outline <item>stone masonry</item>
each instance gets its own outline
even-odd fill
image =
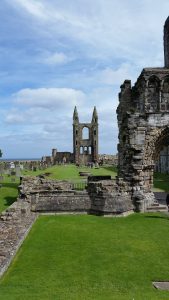
[[[74,110],[73,121],[73,144],[74,162],[77,164],[82,165],[86,165],[87,163],[94,162],[98,162],[98,116],[97,112],[96,107],[94,107],[92,119],[91,123],[81,123],[79,122],[79,118],[76,106]],[[83,137],[83,133],[85,129],[88,130],[88,137]]]
[[[126,189],[124,182],[121,182],[121,185],[112,180],[88,181],[87,189],[83,191],[77,191],[72,189],[72,184],[66,181],[62,181],[48,180],[44,178],[32,177],[25,177],[22,179],[22,183],[20,187],[20,198],[31,203],[31,210],[35,212],[39,212],[43,213],[50,212],[57,213],[61,212],[76,213],[86,213],[100,215],[105,215],[124,214],[129,212],[133,210],[133,206],[131,200],[130,193]]]
[[[8,267],[16,253],[32,226],[32,225],[36,219],[37,215],[31,211],[31,207],[29,202],[22,199],[19,199],[9,207],[5,212],[1,213],[0,218],[0,278]]]
[[[142,211],[154,202],[154,194],[152,193],[153,175],[155,163],[158,159],[162,147],[168,143],[169,137],[169,54],[169,17],[165,23],[164,32],[164,42],[165,64],[165,68],[145,68],[141,73],[135,85],[132,88],[130,80],[125,80],[121,87],[121,91],[119,95],[119,105],[117,110],[119,131],[119,143],[118,147],[119,157],[119,171],[118,176],[121,178],[131,187],[132,199],[137,211]]]

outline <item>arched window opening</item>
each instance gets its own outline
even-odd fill
[[[84,148],[84,154],[88,154],[88,147],[86,145]]]
[[[157,161],[155,163],[155,171],[161,173],[165,174],[169,174],[169,145],[164,145],[161,150],[157,158]]]
[[[169,132],[166,130],[159,139],[156,143],[156,147],[154,157],[155,171],[158,172],[166,174],[169,174]]]
[[[92,151],[91,147],[92,146],[88,147],[88,154],[90,154],[90,156]]]
[[[162,90],[161,101],[160,106],[160,110],[163,111],[169,110],[169,77],[166,77],[163,84]]]
[[[143,112],[145,107],[145,94],[146,82],[144,78],[143,78],[139,81],[139,85],[138,83],[133,90],[133,93],[135,101],[134,102],[136,103],[136,107],[139,111]]]
[[[89,128],[85,127],[84,126],[82,133],[82,139],[84,140],[89,139]]]
[[[83,154],[84,150],[83,152],[83,146],[81,146],[80,149],[80,154]]]

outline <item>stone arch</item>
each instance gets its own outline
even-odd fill
[[[153,75],[151,76],[150,76],[147,82],[147,89],[146,106],[146,110],[150,112],[153,112],[158,110],[160,101],[160,80],[157,76]]]
[[[145,79],[143,78],[142,77],[140,81],[133,90],[133,96],[135,100],[134,101],[136,104],[136,109],[139,111],[143,112],[146,104],[145,91],[147,83]],[[139,102],[138,100],[139,98]]]
[[[169,126],[165,126],[164,128],[154,128],[147,136],[147,142],[145,143],[144,160],[144,164],[147,164],[147,160],[152,164],[154,164],[154,161],[157,159],[161,149],[164,144],[166,144],[167,138],[169,141]]]
[[[166,142],[169,141],[169,126],[166,126],[162,128],[155,128],[148,133],[145,140],[145,145],[142,166],[143,164],[142,174],[144,179],[143,180],[143,187],[145,191],[150,192],[152,191],[153,181],[153,179],[155,164],[159,157],[161,151],[164,145],[166,145]]]
[[[161,131],[160,137],[159,135],[154,144],[154,146],[155,150],[153,156],[153,160],[156,160],[158,157],[161,150],[164,145],[169,144],[166,142],[169,142],[169,126],[167,127],[166,127],[162,130]]]
[[[160,110],[163,111],[169,110],[169,76],[167,76],[163,79],[162,88],[161,99],[160,106]]]

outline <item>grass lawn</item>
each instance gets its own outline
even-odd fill
[[[18,185],[19,181],[17,178],[15,183],[11,182],[11,178],[4,176],[4,178],[2,182],[1,180],[2,187],[0,189],[0,212],[2,212],[4,210],[14,202],[15,202],[16,199],[18,194]]]
[[[72,164],[70,165],[60,165],[51,167],[44,170],[32,171],[24,171],[23,174],[26,175],[31,175],[36,176],[40,174],[49,173],[50,173],[49,179],[50,178],[61,180],[83,180],[84,178],[85,177],[80,177],[79,174],[80,171],[86,171],[94,175],[111,175],[113,179],[117,175],[117,171],[116,167],[110,166],[101,167],[98,169],[83,167],[76,167],[76,166]]]
[[[110,175],[114,179],[117,174],[117,168],[113,166],[105,166],[101,167],[98,169],[92,169],[84,167],[77,167],[74,165],[62,165],[58,166],[55,166],[42,171],[43,170],[39,170],[35,172],[33,171],[24,171],[23,174],[26,175],[31,175],[36,176],[40,174],[48,173],[49,171],[50,175],[49,178],[51,178],[61,180],[68,180],[75,181],[82,180],[85,178],[79,176],[79,172],[82,171],[87,171],[94,175]],[[154,184],[153,191],[168,191],[169,189],[169,175],[157,173],[154,173]]]
[[[169,218],[161,214],[136,214],[125,218],[104,218],[92,216],[41,216],[34,225],[29,235],[24,242],[12,264],[5,275],[0,282],[0,299],[19,300],[49,299],[64,300],[110,300],[114,299],[121,300],[156,300],[169,299],[169,292],[159,291],[152,287],[152,280],[169,280],[169,258],[168,254],[169,244]]]
[[[49,173],[51,173],[50,174],[49,178],[61,180],[80,181],[84,180],[84,177],[80,177],[79,174],[80,171],[87,171],[94,175],[111,175],[112,179],[113,178],[117,175],[117,171],[116,167],[112,166],[105,166],[101,167],[98,169],[92,169],[84,167],[79,168],[74,165],[64,165],[66,166],[60,165],[62,166],[56,166],[49,168],[45,170],[39,170],[35,172],[33,171],[25,171],[24,170],[23,175],[32,175],[36,176],[40,174]],[[17,183],[12,183],[10,178],[4,175],[4,179],[2,183],[2,187],[0,189],[0,212],[4,210],[16,200],[17,194],[18,178],[16,182]],[[162,174],[158,173],[155,173],[154,178],[154,186],[153,191],[168,191],[169,189],[169,175]]]

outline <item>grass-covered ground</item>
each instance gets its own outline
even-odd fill
[[[0,282],[0,299],[7,300],[47,299],[60,300],[134,300],[156,300],[169,299],[169,292],[159,291],[152,287],[152,280],[169,280],[169,257],[168,253],[169,245],[169,220],[167,216],[158,214],[137,214],[124,218],[104,218],[92,216],[41,216],[34,225],[29,235],[21,247],[14,261],[5,275]]]
[[[79,172],[84,171],[86,171],[94,175],[111,175],[113,179],[117,175],[117,171],[116,167],[110,166],[104,166],[99,168],[99,169],[83,167],[76,167],[76,166],[72,164],[70,165],[60,165],[45,169],[46,170],[30,171],[24,171],[23,174],[26,175],[31,175],[36,176],[40,174],[44,174],[47,173],[51,174],[47,177],[60,180],[82,180],[85,178],[79,176]]]
[[[84,179],[84,177],[80,177],[79,175],[79,171],[83,171],[82,170],[91,172],[94,175],[111,175],[113,179],[116,175],[116,168],[111,166],[105,167],[99,169],[79,168],[78,168],[74,165],[68,165],[64,166],[63,165],[59,166],[55,166],[44,170],[39,170],[35,172],[31,171],[23,171],[23,175],[31,175],[36,176],[40,174],[49,173],[50,173],[50,176],[46,177],[49,178],[61,180],[80,181]],[[9,206],[16,200],[18,193],[18,189],[19,179],[15,178],[16,182],[15,183],[11,182],[12,178],[5,175],[4,174],[3,179],[0,183],[2,186],[0,189],[0,213],[4,210]]]
[[[80,177],[79,174],[80,171],[85,171],[89,172],[94,175],[111,175],[112,179],[113,178],[117,175],[117,171],[116,167],[110,166],[105,166],[101,167],[98,169],[92,168],[94,169],[83,167],[79,168],[74,165],[63,165],[59,166],[55,166],[42,171],[43,170],[39,170],[35,172],[33,171],[23,171],[23,175],[31,175],[36,176],[42,174],[47,173],[51,174],[47,177],[49,178],[61,180],[68,180],[77,182],[80,181],[84,180],[84,177]],[[16,182],[15,183],[11,182],[11,177],[9,177],[5,175],[3,181],[1,182],[2,186],[0,189],[0,212],[4,210],[16,200],[17,194],[17,190],[19,179],[16,178]],[[169,191],[169,175],[162,174],[158,173],[155,173],[154,178],[154,186],[153,191]]]
[[[16,179],[16,182],[11,182],[11,178],[5,175],[3,181],[1,181],[0,194],[0,212],[2,212],[4,210],[14,202],[15,202],[16,199],[18,194],[18,185],[19,181],[20,180]]]

